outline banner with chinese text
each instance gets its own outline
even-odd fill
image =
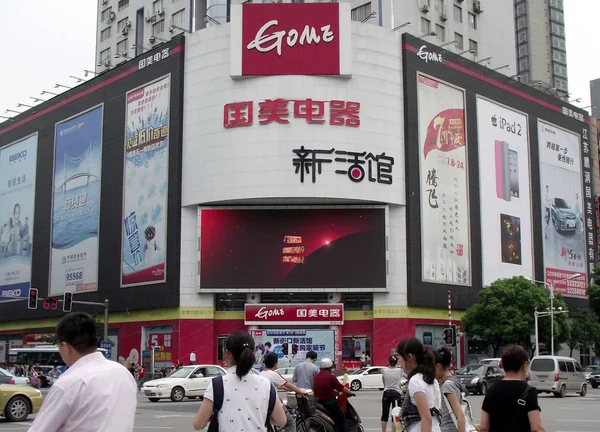
[[[418,118],[420,166],[421,221],[422,275],[423,281],[471,286],[470,240],[470,226],[468,194],[466,137],[464,91],[419,74],[418,81]]]
[[[269,352],[274,352],[278,355],[279,361],[279,367],[294,367],[305,360],[307,351],[313,351],[317,353],[317,362],[324,358],[335,359],[335,331],[327,329],[309,330],[280,330],[271,329],[267,330],[251,330],[251,334],[255,341],[255,354],[256,360],[255,367],[259,368],[265,355]]]
[[[51,263],[49,296],[62,295],[65,291],[78,292],[96,291],[98,279],[98,244],[101,179],[101,168],[103,107],[100,106],[56,125],[55,132],[54,181]]]
[[[566,296],[586,298],[587,258],[582,173],[581,164],[581,144],[579,135],[538,119],[538,138],[539,142],[541,213],[542,220],[545,281],[554,286],[555,293],[561,293]]]
[[[172,357],[172,326],[157,326],[155,327],[146,327],[145,330],[147,333],[147,347],[154,350],[154,366],[157,368],[170,367],[174,360]]]
[[[126,111],[125,160],[122,245],[122,268],[121,287],[145,284],[160,283],[166,281],[166,261],[168,185],[169,138],[170,88],[170,76],[128,92]]]
[[[31,256],[32,252],[36,170],[38,135],[36,134],[0,149],[0,297],[27,297],[31,279]]]

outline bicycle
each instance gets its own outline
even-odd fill
[[[306,396],[296,395],[297,407],[291,407],[286,403],[284,403],[284,408],[292,415],[295,420],[297,432],[327,432],[327,425],[323,420],[316,416],[314,410],[311,406],[309,400]],[[274,427],[273,432],[285,432],[285,427]]]

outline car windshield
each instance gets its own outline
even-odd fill
[[[584,369],[584,372],[593,372],[599,369],[599,367],[597,366],[589,366]]]
[[[170,378],[187,378],[188,376],[192,371],[196,367],[184,367],[172,373],[169,377]]]
[[[461,369],[458,373],[458,374],[463,375],[481,375],[485,373],[486,367],[485,365],[468,365]]]
[[[564,209],[570,209],[570,207],[563,198],[555,198],[555,205],[557,208]]]
[[[351,375],[359,375],[365,372],[366,370],[367,372],[367,368],[361,368],[359,369],[358,369],[350,374]]]

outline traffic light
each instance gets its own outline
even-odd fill
[[[292,355],[297,355],[298,353],[298,345],[296,344],[292,344]]]
[[[66,292],[64,293],[63,302],[63,311],[66,312],[71,312],[72,308],[72,293],[70,292]]]
[[[32,288],[29,289],[28,305],[28,309],[32,310],[37,309],[38,299],[38,289]]]
[[[283,343],[282,346],[282,351],[283,355],[288,355],[288,343]]]
[[[454,340],[453,333],[453,328],[445,328],[444,331],[444,343],[447,345],[453,345],[453,338]]]
[[[452,346],[456,346],[457,342],[457,327],[456,325],[452,325]]]

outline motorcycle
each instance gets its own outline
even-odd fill
[[[364,432],[364,428],[361,424],[361,420],[359,414],[349,401],[346,401],[346,407],[345,414],[348,432]],[[315,406],[316,411],[315,416],[321,420],[325,426],[324,430],[318,432],[336,432],[337,430],[334,420],[331,417],[326,408],[317,402],[316,401]],[[313,430],[317,430],[314,427]]]

